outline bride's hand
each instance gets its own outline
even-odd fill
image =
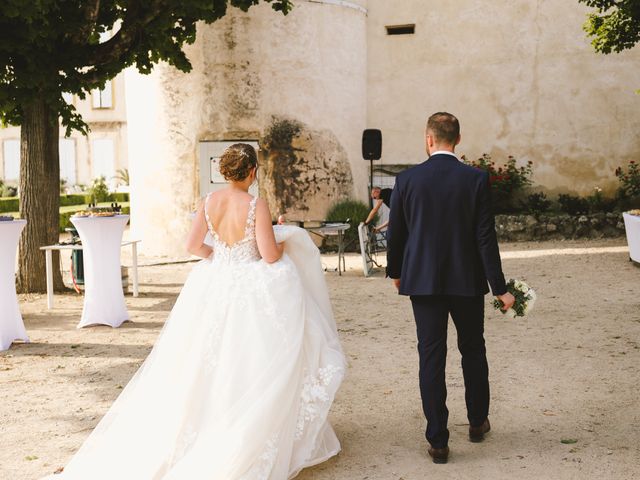
[[[283,225],[285,223],[285,219],[284,215],[279,215],[277,219],[277,224],[279,225]]]

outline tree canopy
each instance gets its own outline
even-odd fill
[[[596,51],[603,54],[618,53],[635,46],[640,40],[640,0],[578,0],[579,2],[595,8],[596,12],[589,14],[584,29],[592,39],[592,44]]]
[[[105,82],[115,76],[125,68],[134,64],[143,73],[149,73],[158,61],[165,61],[183,71],[190,71],[191,65],[181,47],[195,41],[197,21],[210,23],[224,16],[230,4],[245,11],[261,0],[40,0],[36,1],[2,0],[0,4],[0,123],[16,125],[22,124],[24,112],[23,106],[36,98],[44,99],[55,121],[59,116],[68,134],[73,128],[86,133],[87,126],[73,106],[64,101],[61,93],[66,92],[85,98],[87,91],[104,87]],[[263,0],[285,14],[292,8],[291,0]],[[113,34],[109,39],[105,34]]]

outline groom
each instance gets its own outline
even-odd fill
[[[488,417],[489,405],[488,368],[484,337],[484,295],[488,292],[487,281],[494,295],[504,302],[505,311],[514,303],[514,297],[506,289],[495,231],[488,174],[460,162],[453,151],[461,140],[459,122],[454,115],[440,112],[429,117],[426,130],[427,161],[398,175],[392,197],[388,233],[387,274],[393,281],[400,294],[410,296],[417,328],[418,348],[420,362],[419,377],[423,409],[427,422],[426,437],[431,446],[428,451],[435,463],[446,463],[449,456],[445,374],[448,315],[452,317],[458,336],[458,347],[461,353],[470,441],[479,443],[490,429]]]

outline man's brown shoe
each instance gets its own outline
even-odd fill
[[[432,457],[433,463],[440,464],[446,464],[448,460],[449,452],[449,447],[440,448],[436,448],[430,447],[428,450],[429,455]]]
[[[483,424],[477,427],[469,426],[469,438],[471,442],[478,443],[483,441],[486,433],[488,433],[491,429],[489,421],[487,417],[483,423]]]

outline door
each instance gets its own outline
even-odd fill
[[[246,143],[254,147],[258,153],[259,149],[257,140],[244,140],[240,141],[237,140],[233,141],[201,141],[199,145],[200,183],[200,194],[203,198],[206,194],[226,188],[227,183],[220,173],[219,168],[220,157],[226,148],[236,143]],[[254,196],[258,196],[258,188],[256,183],[250,187],[249,193]]]

